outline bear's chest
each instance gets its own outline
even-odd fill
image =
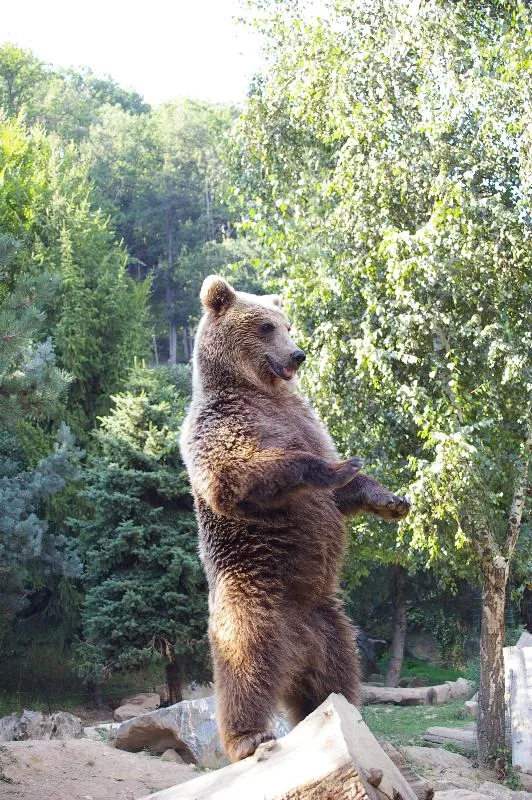
[[[336,451],[331,439],[314,412],[302,403],[276,409],[268,408],[265,414],[262,410],[256,417],[258,437],[261,446],[265,448],[282,449],[286,452],[291,451],[304,451],[328,459],[336,459]]]

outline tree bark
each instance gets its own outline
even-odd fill
[[[168,363],[172,366],[176,364],[177,358],[177,330],[175,322],[172,318],[169,321],[169,356]]]
[[[103,704],[101,694],[101,686],[99,682],[90,680],[88,680],[86,686],[89,699],[89,703],[98,709],[102,708]]]
[[[183,701],[181,672],[176,662],[168,662],[165,667],[166,680],[168,691],[168,698],[170,705]]]
[[[480,656],[480,687],[478,697],[478,719],[477,723],[478,757],[479,763],[486,764],[496,756],[505,746],[504,660],[503,655],[505,624],[505,603],[509,564],[502,556],[489,554],[482,565],[482,573],[483,581]]]
[[[504,649],[506,587],[509,574],[509,567],[519,537],[528,478],[529,455],[532,445],[532,434],[529,429],[527,439],[523,444],[521,466],[516,475],[514,491],[508,522],[506,541],[501,554],[498,550],[493,536],[490,530],[481,531],[478,544],[483,587],[482,604],[480,660],[480,685],[478,697],[478,720],[477,724],[478,758],[480,764],[486,764],[505,747],[505,708]]]
[[[394,564],[392,568],[392,575],[391,584],[393,611],[392,620],[392,637],[390,661],[385,679],[385,687],[398,687],[404,655],[407,621],[407,571],[400,565]]]

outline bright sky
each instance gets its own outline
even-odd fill
[[[110,75],[124,87],[133,88],[142,94],[149,103],[156,104],[178,96],[186,96],[220,102],[238,102],[244,99],[249,80],[260,63],[258,36],[236,21],[241,9],[238,0],[115,0],[22,0],[11,2],[4,0],[0,18],[0,42],[9,41],[26,49],[31,49],[41,60],[64,67],[88,65],[98,76]]]

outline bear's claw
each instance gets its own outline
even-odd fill
[[[258,733],[244,735],[240,737],[235,737],[227,746],[227,752],[232,762],[236,762],[252,755],[261,743],[275,739],[275,736],[270,732],[256,732]]]
[[[386,510],[389,515],[389,518],[394,519],[400,519],[406,516],[410,509],[411,505],[406,497],[396,496],[395,495],[390,498],[386,504]]]
[[[404,518],[409,512],[411,507],[409,500],[405,497],[393,495],[390,494],[385,497],[376,501],[374,500],[366,506],[366,510],[386,520],[396,520]]]

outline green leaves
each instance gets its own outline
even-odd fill
[[[530,240],[527,121],[530,107],[530,68],[524,70],[532,27],[529,9],[519,2],[486,18],[465,5],[442,1],[407,11],[403,3],[355,4],[338,1],[323,18],[295,26],[298,10],[277,6],[268,26],[271,61],[240,122],[234,144],[234,175],[246,236],[260,248],[262,273],[283,290],[302,345],[309,353],[302,381],[343,453],[364,455],[368,470],[414,499],[413,512],[396,527],[364,520],[354,529],[356,558],[393,559],[406,552],[412,565],[434,565],[449,575],[471,571],[481,530],[491,529],[495,545],[503,543],[521,445],[526,437],[529,385],[526,365],[531,343],[527,299],[532,271]]]

